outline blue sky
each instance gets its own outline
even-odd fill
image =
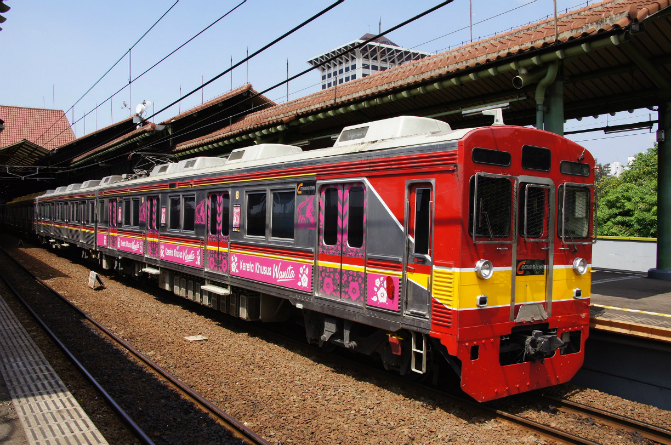
[[[98,0],[94,1],[74,0],[4,0],[11,8],[0,32],[3,54],[0,72],[3,87],[0,91],[0,104],[68,110],[173,4],[176,0]],[[321,0],[247,0],[244,4],[141,78],[128,87],[83,120],[82,116],[129,82],[129,59],[127,55],[74,109],[75,130],[77,137],[129,116],[129,108],[121,108],[124,101],[133,108],[143,100],[152,101],[157,111],[190,90],[218,74],[245,57],[248,47],[250,54],[333,2]],[[375,0],[348,0],[250,61],[248,79],[256,90],[263,90],[285,79],[288,60],[290,76],[306,69],[308,59],[353,40],[368,32],[376,33],[381,18],[383,31],[435,5],[440,1]],[[130,73],[135,77],[242,1],[180,0],[131,52]],[[428,52],[440,52],[470,40],[469,19],[469,0],[456,1],[387,36],[398,45]],[[474,41],[553,15],[553,0],[528,0],[502,1],[472,0]],[[640,132],[606,135],[601,132],[580,134],[570,137],[588,148],[601,163],[626,162],[628,156],[644,151],[654,143],[654,133]],[[204,89],[157,116],[156,121],[163,120],[228,91],[231,87],[231,76],[227,74]],[[566,130],[619,124],[657,118],[655,111],[637,110],[633,112],[567,122]],[[312,71],[289,85],[290,100],[318,91],[318,74]],[[232,72],[233,88],[247,81],[247,67],[243,65]],[[557,0],[559,12],[585,6],[585,1]],[[286,85],[265,94],[277,102],[286,101]],[[72,121],[73,111],[66,116]]]

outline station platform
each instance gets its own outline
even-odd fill
[[[597,269],[592,271],[592,290],[590,316],[590,327],[593,329],[609,331],[640,337],[650,338],[671,343],[671,282],[647,278],[647,273],[629,272]]]
[[[0,443],[27,443],[33,445],[86,444],[108,444],[104,438],[63,383],[0,295],[0,373],[5,385],[2,392],[11,399],[16,415],[25,433],[22,439],[18,425],[5,425],[6,428],[0,429]]]

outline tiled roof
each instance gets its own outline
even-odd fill
[[[53,149],[74,139],[74,134],[66,117],[62,110],[31,108],[0,105],[0,117],[4,122],[5,129],[0,134],[0,147],[5,147],[25,139],[49,150]]]
[[[298,118],[336,107],[342,107],[362,100],[381,96],[396,91],[450,77],[453,73],[555,44],[555,34],[554,17],[539,22],[527,25],[493,37],[434,55],[325,90],[282,104],[249,114],[236,123],[199,138],[179,144],[174,148],[177,152],[211,143],[234,136],[275,125],[285,124]],[[606,0],[558,16],[558,42],[564,42],[627,26],[636,21],[640,21],[660,10],[668,7],[671,0]]]
[[[202,104],[192,108],[182,113],[163,121],[162,124],[167,124],[175,121],[221,102],[245,92],[249,92],[254,95],[259,94],[252,88],[251,84],[245,84],[228,92],[218,96]],[[271,106],[277,105],[273,101],[262,95],[260,96]]]
[[[130,141],[134,138],[142,134],[147,132],[152,131],[156,128],[156,124],[152,123],[146,123],[145,125],[132,131],[125,134],[109,142],[99,146],[73,159],[72,163],[77,163],[77,162],[94,154],[99,153],[115,145]]]
[[[58,146],[58,149],[61,150],[68,145],[74,142],[79,143],[94,136],[96,136],[114,127],[122,125],[132,120],[134,116],[131,116],[119,121],[111,124],[107,126],[91,132],[84,135],[78,138],[72,140],[62,145]]]

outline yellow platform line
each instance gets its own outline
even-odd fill
[[[596,304],[592,304],[591,306],[603,308],[623,311],[628,312],[652,315],[671,318],[671,314],[666,314],[639,310],[624,308],[609,306]]]

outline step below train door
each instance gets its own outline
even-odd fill
[[[229,266],[228,256],[229,248],[230,199],[230,191],[211,192],[208,196],[207,210],[208,212],[207,235],[206,246],[204,258],[204,263],[206,271],[216,272],[224,274],[228,274]],[[239,222],[240,215],[238,213],[237,217]]]
[[[146,202],[146,248],[145,252],[148,258],[157,259],[159,258],[159,229],[160,207],[160,201],[158,196],[149,196]]]
[[[363,304],[366,290],[365,263],[365,225],[366,193],[364,185],[359,182],[343,184],[324,184],[320,190],[319,227],[317,265],[317,295],[359,305]]]
[[[406,251],[403,274],[403,287],[405,298],[404,314],[422,318],[429,318],[433,257],[434,181],[406,181],[406,202],[405,223]]]

